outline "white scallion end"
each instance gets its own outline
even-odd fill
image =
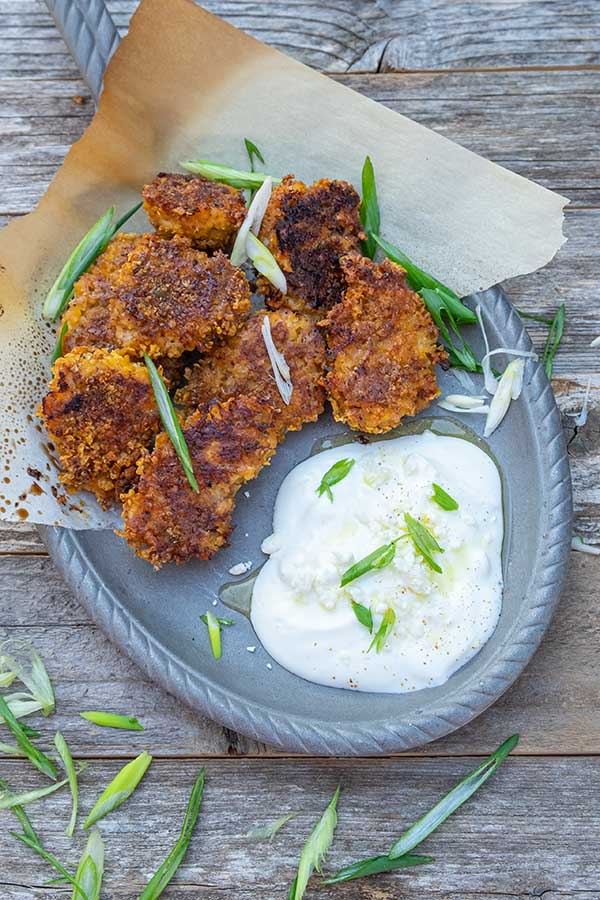
[[[574,425],[578,428],[582,428],[586,425],[588,417],[589,398],[591,387],[591,376],[590,374],[587,384],[586,391],[581,409],[579,413],[566,413],[574,419]]]
[[[287,294],[287,284],[285,276],[270,251],[250,230],[246,236],[246,251],[248,256],[257,270],[266,277],[273,286],[283,294]]]
[[[487,414],[489,407],[485,402],[485,398],[481,396],[474,396],[455,394],[450,394],[438,401],[438,406],[443,409],[448,411],[460,413],[480,413]]]
[[[591,341],[590,346],[590,347],[595,348],[600,347],[600,336],[597,337]]]
[[[243,223],[239,230],[234,243],[230,258],[232,265],[241,266],[248,257],[246,246],[247,237],[250,230],[257,236],[271,196],[272,188],[272,178],[268,176],[256,193],[249,207]]]
[[[269,357],[274,375],[278,390],[285,404],[289,406],[293,390],[293,385],[291,380],[289,367],[282,353],[276,348],[272,337],[269,316],[265,314],[261,328],[261,332]]]
[[[481,363],[483,371],[484,377],[485,388],[488,393],[492,395],[495,393],[497,385],[497,378],[493,375],[489,361],[489,354],[490,350],[489,343],[483,320],[483,315],[481,305],[477,305],[476,313],[483,338],[486,352]]]
[[[585,553],[591,555],[600,555],[600,548],[599,546],[587,544],[580,536],[577,535],[572,538],[571,546],[572,550]]]
[[[504,418],[513,399],[520,394],[523,381],[524,361],[520,358],[509,363],[497,384],[497,388],[491,402],[484,430],[484,436],[489,437],[497,428]]]
[[[229,573],[233,576],[239,576],[244,574],[249,571],[252,567],[252,561],[247,561],[245,562],[241,562],[228,569]]]

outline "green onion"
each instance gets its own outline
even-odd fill
[[[62,357],[63,353],[63,341],[66,334],[68,330],[68,322],[64,322],[62,326],[58,335],[54,349],[51,357],[50,362],[51,367],[55,364],[58,359]]]
[[[562,303],[552,321],[549,330],[546,342],[541,358],[541,362],[545,369],[548,378],[551,379],[553,372],[553,360],[564,333],[566,310],[565,304]]]
[[[238,189],[255,189],[261,186],[268,174],[264,173],[241,171],[206,160],[181,161],[180,165],[186,170],[204,177],[210,180],[227,184]],[[281,179],[273,178],[273,184],[281,184]]]
[[[72,900],[85,900],[86,896],[90,900],[99,900],[101,886],[104,870],[104,843],[98,829],[94,829],[90,834],[75,876],[76,885],[73,892]]]
[[[138,900],[156,900],[163,892],[172,879],[177,869],[185,857],[200,810],[204,787],[205,771],[203,767],[199,773],[194,784],[188,803],[180,835],[173,848],[144,889]]]
[[[143,731],[144,727],[135,717],[115,714],[99,711],[86,711],[80,713],[80,716],[98,726],[133,731]]]
[[[102,818],[122,805],[133,793],[150,765],[153,757],[145,751],[123,767],[117,775],[104,791],[89,814],[84,824],[84,829],[88,829]]]
[[[215,617],[220,626],[228,627],[232,626],[236,623],[232,619],[226,618]],[[208,615],[203,613],[200,617],[201,621],[203,621],[208,627]]]
[[[44,716],[51,714],[55,708],[55,699],[52,685],[43,661],[33,646],[26,641],[10,639],[0,645],[0,673],[11,674],[23,683],[28,688],[30,699],[36,703],[35,711],[41,710]],[[26,694],[19,694],[19,699],[26,698]],[[4,698],[8,701],[11,695]],[[13,709],[15,717],[19,717]]]
[[[266,825],[257,827],[252,829],[246,833],[245,837],[254,840],[267,840],[271,841],[275,834],[288,822],[300,813],[296,811],[284,815]]]
[[[115,207],[111,207],[102,215],[81,240],[70,255],[49,292],[43,305],[43,314],[45,318],[54,320],[61,314],[72,295],[74,284],[103,250],[118,230],[141,206],[141,201],[122,216],[117,222],[113,223]]]
[[[57,771],[55,766],[49,758],[41,751],[31,743],[31,741],[24,732],[22,727],[11,711],[4,698],[0,696],[0,714],[15,738],[19,747],[34,766],[38,770],[55,781],[57,777]]]
[[[427,288],[422,288],[419,293],[426,307],[438,329],[444,342],[444,347],[448,354],[448,359],[451,366],[473,372],[481,372],[481,365],[477,360],[471,348],[460,332],[457,321],[444,299],[438,292]],[[451,331],[455,334],[456,340],[452,335]],[[446,318],[450,327],[446,323]]]
[[[54,739],[54,743],[64,766],[68,779],[72,797],[72,808],[70,821],[65,831],[67,836],[72,837],[74,832],[76,822],[78,806],[78,788],[77,775],[71,754],[67,744],[64,738],[60,732],[56,732]]]
[[[11,807],[13,813],[15,814],[19,821],[26,837],[38,844],[40,844],[39,838],[23,807],[17,804]],[[0,791],[8,795],[14,796],[14,794],[5,780],[0,777]]]
[[[444,551],[437,542],[433,536],[423,524],[412,517],[409,513],[405,513],[404,518],[408,533],[416,549],[428,566],[438,573],[442,573],[442,569],[432,558],[433,553],[443,553]]]
[[[381,652],[390,633],[396,621],[396,616],[394,610],[388,607],[383,617],[378,630],[372,640],[367,652],[370,652],[374,646],[377,654]]]
[[[443,509],[449,511],[457,510],[459,506],[458,502],[453,498],[438,484],[432,483],[433,493],[432,499]]]
[[[255,144],[248,138],[244,138],[244,142],[249,159],[250,167],[251,172],[254,172],[254,157],[256,157],[264,166],[265,160],[261,152]]]
[[[252,262],[255,269],[264,276],[278,290],[284,295],[287,291],[287,284],[285,276],[271,252],[256,236],[252,231],[249,231],[246,237],[246,251],[248,256]]]
[[[406,270],[408,283],[416,291],[420,292],[422,288],[427,288],[436,292],[444,301],[446,307],[457,324],[473,324],[477,321],[475,313],[463,304],[457,294],[445,285],[418,267],[398,248],[376,234],[372,234],[373,238],[388,258],[402,266]]]
[[[361,604],[356,601],[352,600],[351,603],[354,613],[359,623],[368,629],[371,634],[373,630],[373,622],[372,613],[370,609]]]
[[[401,857],[393,860],[384,855],[357,862],[341,869],[334,875],[322,883],[326,885],[347,881],[371,875],[380,874],[402,868],[415,866],[435,861],[433,857],[409,854],[405,854]]]
[[[21,834],[10,831],[11,836],[31,849],[61,874],[60,883],[68,882],[78,889],[77,897],[81,900],[93,900],[85,892],[71,873],[51,854],[46,851],[38,840],[32,838],[25,834]]]
[[[207,611],[201,618],[207,626],[210,643],[213,656],[216,659],[220,659],[222,654],[221,635],[221,622],[211,611]]]
[[[355,563],[344,572],[341,578],[340,587],[344,586],[371,570],[385,568],[394,558],[396,550],[396,541],[393,541],[388,544],[383,545]]]
[[[21,749],[15,745],[8,744],[0,741],[0,753],[2,753],[11,756],[22,756],[24,755]]]
[[[323,476],[319,486],[316,491],[319,497],[326,493],[330,501],[333,502],[333,495],[331,487],[343,480],[349,473],[356,461],[350,458],[344,458],[333,464],[327,472]]]
[[[195,492],[199,494],[199,486],[193,471],[193,466],[190,454],[176,413],[166,387],[160,374],[154,363],[148,355],[144,353],[144,358],[151,382],[162,423],[180,461],[190,485]]]
[[[62,788],[68,784],[68,779],[54,783],[44,788],[35,789],[18,794],[14,794],[6,790],[0,790],[0,809],[13,809],[18,806],[23,806],[36,801],[40,800]]]
[[[518,308],[514,307],[515,311],[523,318],[536,321],[543,324],[552,325],[553,319],[527,312]]]
[[[397,859],[412,850],[434,831],[484,784],[518,743],[519,735],[515,734],[500,745],[493,754],[458,784],[427,813],[408,829],[391,848],[388,855],[390,859]]]
[[[367,237],[362,243],[363,254],[373,260],[377,249],[377,244],[375,236],[379,234],[380,224],[380,216],[374,170],[370,157],[366,156],[362,171],[362,198],[359,211],[360,221]]]
[[[314,869],[321,873],[321,864],[332,843],[337,822],[336,808],[341,788],[338,786],[329,804],[311,832],[302,850],[299,862],[298,871],[289,893],[290,900],[302,900],[309,880]]]

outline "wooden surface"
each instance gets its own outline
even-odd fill
[[[125,759],[147,748],[157,756],[141,788],[121,811],[103,821],[108,857],[105,898],[132,900],[175,838],[194,773],[201,762],[207,765],[206,803],[198,832],[168,898],[284,900],[301,844],[337,783],[343,784],[338,837],[330,860],[334,866],[387,847],[396,835],[473,764],[468,758],[483,754],[514,730],[523,734],[518,753],[486,788],[426,845],[438,861],[432,866],[328,890],[316,888],[308,895],[358,900],[393,898],[451,900],[600,898],[598,843],[600,835],[600,630],[597,593],[600,559],[573,553],[564,600],[542,647],[518,683],[472,725],[405,758],[345,761],[286,758],[197,716],[150,682],[102,636],[65,588],[32,527],[0,525],[0,629],[32,639],[46,660],[57,691],[58,714],[40,725],[46,746],[57,726],[66,734],[75,754],[92,762],[82,779],[82,804],[87,809]],[[206,4],[229,21],[483,155],[572,198],[566,213],[567,244],[544,270],[505,285],[516,306],[550,315],[563,299],[569,308],[566,335],[556,360],[554,385],[569,440],[579,532],[600,542],[599,350],[588,345],[600,332],[600,176],[598,134],[600,122],[600,4],[596,2],[389,0],[254,2],[228,0]],[[0,224],[31,209],[93,114],[93,105],[44,6],[37,0],[0,0]],[[0,897],[5,900],[71,895],[42,885],[51,875],[7,835],[11,815],[0,812]],[[59,794],[31,812],[45,840],[60,858],[75,865],[83,838],[71,846],[63,834],[68,798]],[[136,713],[147,725],[143,735],[93,728],[76,715],[84,707]],[[270,845],[250,843],[242,837],[250,827],[295,809],[304,811]],[[24,762],[0,759],[0,773],[14,785],[39,784]],[[593,382],[588,426],[577,432],[568,413],[579,410],[589,375]],[[111,0],[109,5],[120,28],[126,28],[135,0]],[[539,346],[544,328],[533,323],[531,334]]]

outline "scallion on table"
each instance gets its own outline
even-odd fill
[[[19,747],[35,768],[52,779],[56,781],[57,777],[57,771],[53,762],[41,751],[36,747],[32,743],[20,724],[13,714],[4,697],[0,696],[0,714],[15,738]]]
[[[554,317],[551,322],[547,338],[541,358],[541,362],[545,369],[548,378],[552,379],[554,358],[564,333],[566,313],[566,308],[563,302],[559,307]]]
[[[71,900],[85,900],[86,896],[90,900],[99,900],[104,868],[104,843],[98,829],[93,829],[90,834],[75,875],[75,886]]]
[[[99,711],[85,711],[80,713],[80,716],[98,726],[124,730],[137,731],[143,731],[144,727],[135,717]]]
[[[302,900],[309,880],[314,870],[321,872],[321,865],[332,844],[337,823],[337,804],[341,790],[338,785],[330,802],[322,815],[312,830],[302,850],[299,862],[297,874],[291,886],[288,896],[288,900]]]
[[[122,805],[132,794],[140,782],[152,761],[152,756],[145,751],[122,768],[117,775],[104,791],[85,820],[84,829],[88,829],[108,814]]]
[[[77,774],[73,760],[68,746],[63,736],[60,732],[56,732],[54,739],[54,743],[61,759],[66,772],[69,783],[72,799],[72,808],[70,820],[65,832],[67,836],[72,837],[74,832],[76,822],[78,807],[78,787]]]

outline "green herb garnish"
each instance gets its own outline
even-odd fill
[[[221,622],[210,610],[200,617],[207,627],[213,657],[217,659],[221,658],[222,653],[221,634]],[[226,620],[229,622],[234,623],[230,620]]]
[[[524,311],[519,308],[514,307],[515,311],[523,318],[536,321],[543,324],[552,325],[553,319]]]
[[[333,464],[327,472],[323,476],[319,486],[316,490],[317,494],[321,496],[325,493],[331,502],[333,502],[333,495],[331,488],[336,484],[343,480],[349,473],[356,461],[350,458],[344,458]]]
[[[80,713],[80,716],[98,726],[133,731],[143,731],[144,727],[135,717],[116,714],[99,711],[86,711]]]
[[[453,498],[438,484],[432,483],[433,493],[432,499],[442,508],[448,511],[458,510],[459,506],[458,502]]]
[[[566,310],[565,304],[563,302],[559,307],[550,325],[546,343],[541,358],[541,362],[545,369],[548,379],[552,379],[553,369],[553,360],[564,333]]]
[[[336,808],[341,788],[338,786],[331,801],[311,832],[302,850],[299,862],[298,871],[289,893],[289,900],[302,900],[309,880],[312,873],[315,868],[321,875],[321,864],[332,843],[337,822]]]
[[[374,646],[377,654],[381,652],[390,633],[396,621],[396,616],[394,610],[390,608],[388,608],[385,613],[378,629],[367,651],[369,653]]]
[[[193,471],[193,466],[190,454],[175,409],[163,380],[155,364],[148,355],[144,353],[144,359],[149,375],[161,419],[170,440],[180,461],[190,485],[195,492],[199,494],[199,486]]]
[[[26,837],[40,845],[40,840],[36,832],[23,807],[17,804],[11,807],[12,811],[17,817]],[[7,796],[14,796],[14,793],[4,779],[0,778],[0,791]]]
[[[411,862],[405,865],[413,865],[433,860],[429,857],[411,857],[409,852],[419,845],[478,790],[493,773],[518,743],[519,735],[513,735],[497,748],[493,754],[458,784],[427,813],[408,829],[391,848],[387,856],[379,856],[359,861],[343,868],[325,882],[328,884],[337,883],[392,870],[405,859],[417,859],[419,863]]]
[[[31,741],[14,715],[3,697],[0,696],[0,714],[15,738],[19,747],[35,768],[52,779],[57,780],[57,771],[55,766],[51,760],[41,751],[33,745]]]
[[[380,216],[374,170],[370,157],[366,156],[362,171],[362,197],[359,214],[362,227],[367,236],[362,243],[362,251],[364,256],[373,259],[377,249],[377,242],[375,236],[379,234],[380,226]]]
[[[250,165],[251,172],[255,172],[254,165],[254,157],[256,157],[264,166],[265,160],[261,152],[255,144],[248,138],[244,138],[244,142],[248,156]]]
[[[72,798],[72,805],[71,818],[65,832],[68,837],[72,837],[74,832],[76,822],[78,807],[78,785],[76,769],[68,746],[64,738],[60,732],[56,732],[54,739],[54,743],[61,759],[68,779]]]
[[[19,806],[24,806],[44,798],[62,788],[68,784],[68,778],[58,782],[55,782],[44,788],[35,789],[17,794],[13,794],[10,790],[0,790],[0,809],[13,809]]]
[[[62,357],[63,353],[63,341],[66,334],[68,330],[68,322],[64,322],[57,337],[56,343],[50,361],[51,367],[55,364],[58,359]]]
[[[52,685],[43,661],[33,646],[26,641],[10,639],[0,645],[0,677],[3,681],[3,686],[9,686],[15,678],[21,681],[27,688],[29,693],[21,692],[5,696],[5,699],[16,719],[39,710],[46,716],[53,712],[55,707],[55,699]],[[21,728],[28,737],[39,737],[39,733],[22,723]]]
[[[269,282],[281,292],[285,294],[287,290],[287,282],[284,274],[273,255],[266,245],[260,241],[252,231],[249,231],[246,238],[246,252],[256,270],[267,278]]]
[[[444,551],[437,542],[434,537],[422,523],[412,517],[409,513],[404,513],[404,520],[408,531],[408,535],[412,540],[415,548],[430,568],[439,573],[443,573],[441,567],[434,561],[432,557],[434,553],[443,553]]]
[[[238,189],[258,189],[269,175],[252,171],[241,171],[206,160],[191,160],[179,163],[182,167],[191,172],[202,176],[210,180],[227,184]],[[272,178],[274,184],[280,184],[282,179]]]
[[[101,886],[104,870],[104,843],[98,829],[94,829],[90,834],[75,875],[76,884],[73,893],[72,900],[84,900],[88,898],[92,900],[99,900]]]
[[[233,626],[235,624],[234,620],[227,618],[214,617],[219,624],[219,625],[227,627]],[[199,617],[208,627],[208,614],[203,614]]]
[[[252,829],[246,833],[245,837],[254,840],[266,840],[271,841],[275,834],[291,820],[299,814],[297,811],[286,814],[271,822],[263,826],[259,826]]]
[[[89,814],[84,824],[84,829],[88,829],[102,818],[122,805],[132,794],[140,782],[152,761],[152,756],[145,751],[123,767],[117,775],[104,791]]]
[[[93,900],[85,892],[82,885],[79,884],[74,876],[51,854],[45,849],[37,838],[33,838],[27,834],[21,834],[11,831],[11,836],[31,849],[45,861],[49,863],[61,875],[60,882],[67,882],[73,885],[77,890],[77,895],[78,900]]]
[[[97,221],[86,234],[72,252],[66,262],[49,292],[43,305],[43,314],[45,318],[54,320],[61,314],[72,295],[74,284],[103,250],[122,225],[141,207],[143,203],[139,202],[121,217],[117,222],[113,222],[115,207],[110,207]]]
[[[351,603],[354,613],[359,623],[368,629],[371,634],[373,630],[373,622],[372,613],[370,609],[361,604],[356,601],[352,600]]]
[[[144,889],[138,900],[156,900],[163,892],[173,877],[177,869],[185,857],[200,810],[204,787],[205,771],[202,767],[194,784],[187,807],[180,835],[173,848]]]
[[[343,573],[340,583],[341,588],[366,573],[374,569],[381,569],[388,565],[394,558],[396,550],[396,540],[381,546],[365,557],[356,562]]]

